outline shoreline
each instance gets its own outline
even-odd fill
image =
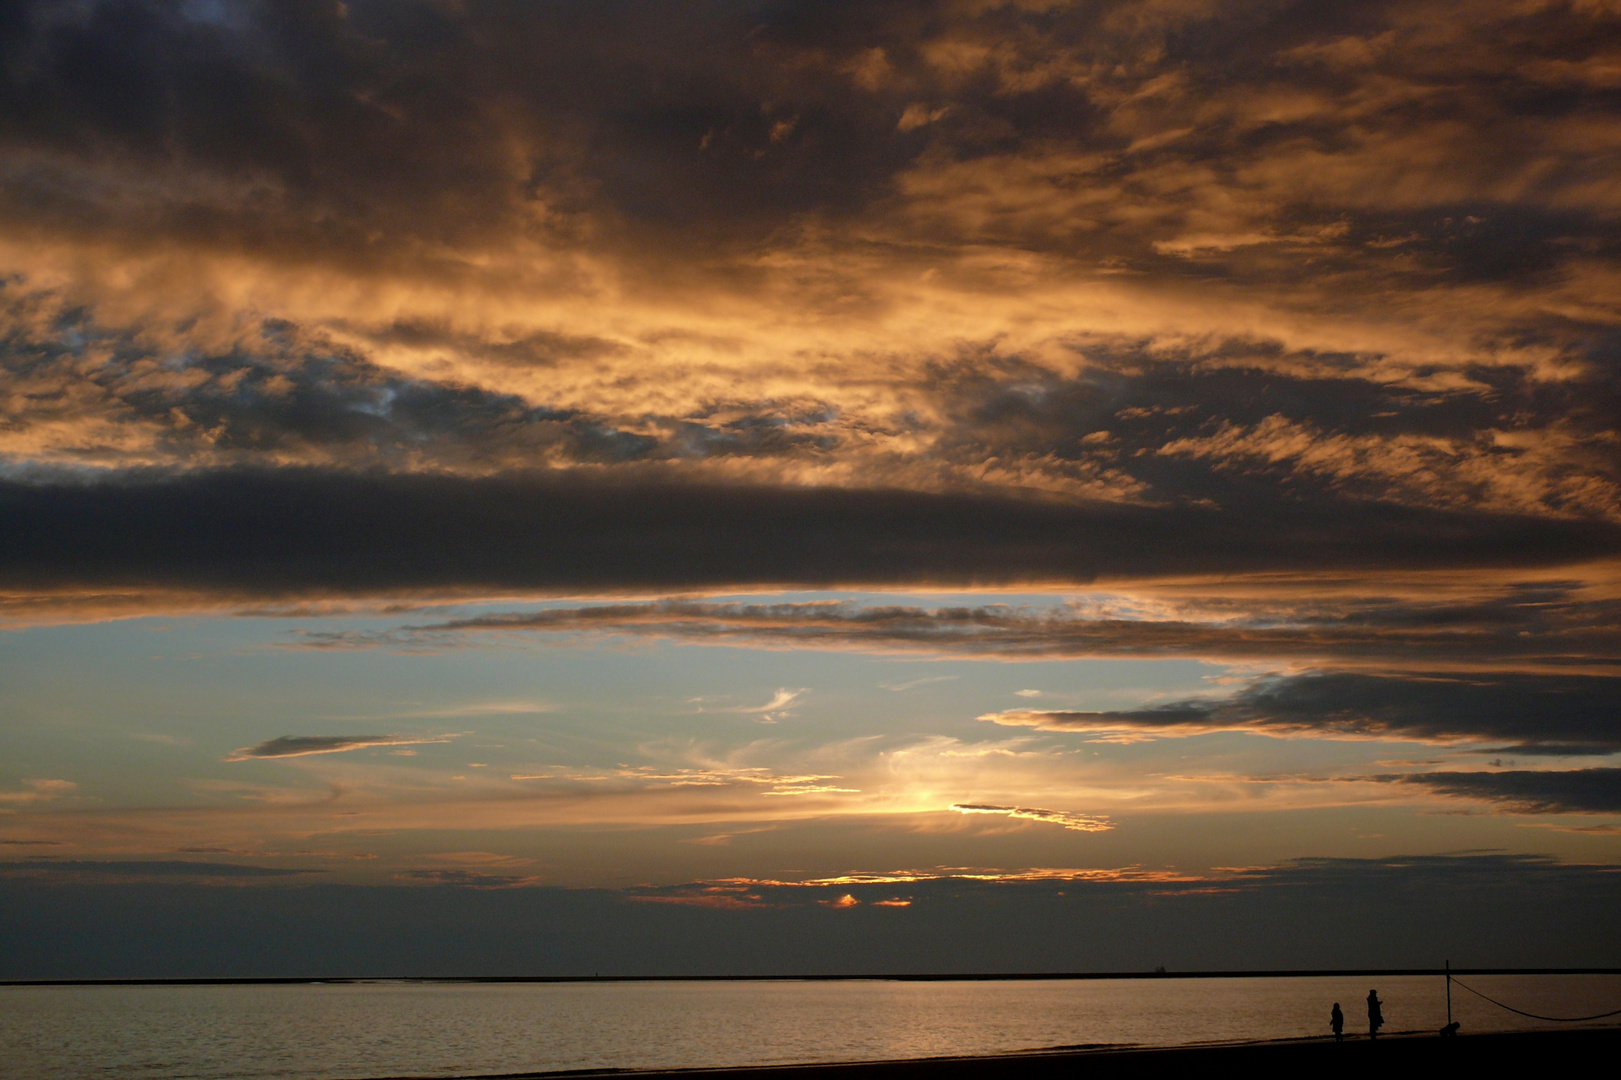
[[[1188,1044],[1164,1047],[1114,1044],[1083,1044],[995,1055],[680,1069],[585,1069],[461,1075],[455,1080],[562,1080],[566,1078],[616,1077],[625,1080],[1071,1080],[1079,1067],[1092,1076],[1196,1075],[1189,1070],[1243,1069],[1269,1074],[1310,1068],[1319,1074],[1363,1073],[1370,1068],[1478,1068],[1492,1072],[1521,1067],[1545,1069],[1560,1062],[1558,1055],[1615,1053],[1621,1049],[1621,1025],[1466,1034],[1444,1039],[1429,1031],[1390,1032],[1373,1041],[1364,1034],[1349,1036],[1341,1044],[1324,1035],[1254,1042]],[[365,1077],[369,1080],[427,1080],[421,1076]]]

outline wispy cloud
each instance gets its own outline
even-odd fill
[[[1606,574],[1602,584],[1590,589],[1571,581],[1479,584],[1457,596],[1348,596],[1344,584],[1299,583],[1294,590],[1246,591],[1241,580],[1224,596],[1212,584],[1186,595],[1118,595],[1058,606],[926,607],[838,602],[732,603],[687,599],[551,608],[411,624],[389,631],[310,631],[297,635],[297,647],[317,649],[456,648],[492,639],[521,638],[566,644],[598,634],[774,648],[817,648],[1017,660],[1021,659],[1190,656],[1214,659],[1449,671],[1613,672],[1621,669],[1621,620]]]
[[[23,786],[20,790],[0,791],[0,804],[22,805],[53,801],[72,795],[78,788],[78,783],[62,779],[42,778],[25,778],[22,782]]]
[[[226,757],[226,761],[241,761],[263,759],[275,759],[344,752],[359,749],[395,746],[411,746],[449,742],[458,736],[447,735],[413,736],[409,735],[319,735],[315,736],[280,736],[250,747],[241,748]]]
[[[951,806],[951,810],[965,814],[991,814],[1055,824],[1069,830],[1085,832],[1104,832],[1114,828],[1113,824],[1107,817],[1038,808],[969,803],[958,803]]]
[[[804,689],[779,688],[767,704],[756,706],[738,706],[729,708],[723,711],[759,716],[763,722],[772,723],[789,715],[791,710],[803,697],[808,691]]]
[[[880,688],[894,692],[903,692],[927,685],[960,679],[961,675],[944,675],[919,678],[896,683],[880,684]]]
[[[856,789],[829,782],[841,780],[837,775],[805,773],[784,773],[764,767],[727,766],[676,768],[643,765],[621,765],[611,769],[556,767],[544,773],[516,774],[510,778],[515,781],[554,780],[603,783],[608,782],[630,783],[639,786],[679,788],[714,788],[755,787],[764,788],[763,794],[773,796],[809,795],[835,793],[857,793]]]

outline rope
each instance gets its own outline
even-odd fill
[[[1621,1009],[1589,1016],[1573,1018],[1544,1016],[1520,1010],[1498,1001],[1463,983],[1454,977],[1449,977],[1451,982],[1495,1005],[1513,1013],[1530,1018],[1551,1022],[1583,1022],[1621,1015]]]

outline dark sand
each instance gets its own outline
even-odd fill
[[[939,1058],[878,1062],[660,1071],[622,1070],[504,1074],[499,1079],[617,1076],[632,1080],[1076,1080],[1083,1077],[1172,1076],[1185,1080],[1232,1075],[1323,1077],[1354,1076],[1377,1080],[1420,1073],[1439,1078],[1593,1074],[1615,1076],[1621,1044],[1621,1027],[1466,1035],[1444,1040],[1433,1033],[1390,1033],[1371,1043],[1363,1034],[1337,1045],[1331,1038],[1165,1048],[1067,1047],[1035,1052],[968,1058]]]

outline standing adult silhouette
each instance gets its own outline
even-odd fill
[[[1343,1041],[1344,1016],[1339,1003],[1335,1002],[1332,1008],[1330,1020],[1330,1025],[1337,1043]]]
[[[1384,1025],[1384,1019],[1382,1015],[1381,1002],[1377,995],[1376,990],[1370,990],[1367,1000],[1367,1009],[1369,1024],[1369,1031],[1370,1039],[1376,1039],[1379,1029]]]

